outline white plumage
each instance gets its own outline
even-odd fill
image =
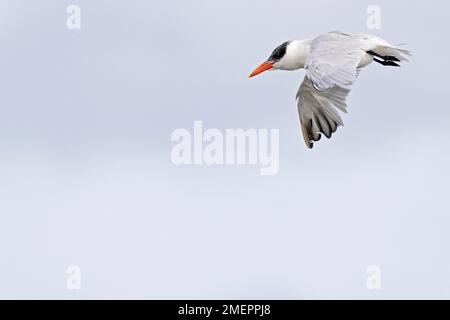
[[[338,111],[346,112],[347,108],[346,101],[349,92],[361,69],[374,61],[386,66],[400,66],[397,62],[408,61],[406,57],[410,52],[392,45],[378,37],[366,34],[352,34],[335,31],[309,39],[290,41],[285,43],[274,50],[270,58],[255,70],[250,76],[256,75],[266,70],[294,70],[304,68],[306,72],[306,76],[297,93],[299,115],[304,139],[307,146],[312,149],[314,142],[319,140],[323,133],[328,139],[343,123]]]

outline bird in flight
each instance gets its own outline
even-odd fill
[[[390,44],[386,41],[376,36],[361,33],[353,34],[334,31],[309,39],[289,41],[283,43],[274,50],[268,59],[255,69],[248,77],[252,77],[268,70],[295,70],[305,68],[306,75],[297,93],[298,111],[304,140],[308,148],[312,149],[314,142],[320,140],[322,134],[329,138],[343,123],[339,111],[346,113],[347,109],[346,99],[352,85],[356,79],[361,69],[374,61],[384,66],[399,67],[401,62],[408,61],[406,56],[412,55],[409,51]]]

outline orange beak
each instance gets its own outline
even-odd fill
[[[266,61],[256,68],[249,76],[249,78],[253,77],[265,71],[269,70],[273,68],[274,62],[272,61]]]

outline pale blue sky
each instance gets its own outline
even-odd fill
[[[382,11],[382,30],[366,30],[366,9],[373,1],[195,1],[75,1],[45,0],[37,2],[0,0],[0,253],[0,298],[251,298],[290,299],[313,298],[450,298],[450,248],[448,196],[450,115],[447,100],[448,45],[445,33],[449,7],[445,1],[376,1]],[[405,43],[415,56],[401,70],[372,65],[363,71],[349,97],[350,112],[344,116],[345,128],[340,128],[331,141],[320,141],[313,150],[306,149],[302,140],[294,97],[304,72],[271,72],[250,80],[246,76],[279,44],[290,39],[299,39],[336,29],[344,31],[374,33],[393,43]],[[277,176],[261,177],[258,168],[249,166],[174,166],[170,160],[170,133],[177,128],[192,128],[194,120],[201,120],[207,128],[280,128],[280,172]],[[366,267],[373,264],[382,267],[382,291],[369,291],[366,287]],[[82,267],[82,290],[67,291],[65,269],[72,264]],[[83,27],[78,31],[66,30],[67,5],[81,5]]]

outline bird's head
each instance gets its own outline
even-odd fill
[[[269,58],[255,69],[250,75],[250,78],[268,70],[296,70],[304,66],[304,61],[305,47],[302,41],[294,40],[296,41],[288,41],[283,43],[273,50],[273,51]]]

